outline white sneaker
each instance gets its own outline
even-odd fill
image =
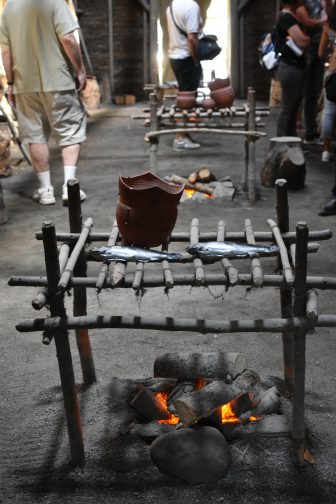
[[[54,189],[51,185],[49,188],[40,188],[35,191],[32,197],[32,199],[42,205],[53,205],[57,202],[54,196]]]
[[[178,151],[198,149],[202,146],[201,145],[195,142],[193,142],[190,138],[186,137],[179,139],[175,139],[173,143],[173,150],[178,152]]]
[[[66,204],[68,203],[68,195],[67,184],[63,185],[63,189],[62,198],[63,203]],[[81,202],[84,202],[87,198],[87,196],[85,192],[81,189],[80,190],[80,196]]]
[[[331,160],[331,156],[332,158],[331,152],[328,151],[324,151],[322,154],[322,159],[321,157],[322,162],[329,163]]]

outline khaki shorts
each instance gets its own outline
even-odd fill
[[[59,146],[64,146],[82,143],[86,138],[86,113],[77,92],[70,90],[71,91],[20,94],[16,95],[16,102],[21,141],[25,143],[34,144],[39,144],[48,143],[50,136],[54,138]]]

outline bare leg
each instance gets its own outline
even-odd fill
[[[80,152],[80,144],[74,144],[76,145],[71,145],[63,147],[62,150],[62,155],[64,166],[70,165],[71,166],[77,166],[79,156]]]
[[[50,160],[49,149],[47,144],[30,144],[30,152],[33,166],[36,172],[36,173],[40,173],[49,171],[50,167]]]

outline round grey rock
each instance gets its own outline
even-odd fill
[[[198,427],[194,428],[186,428],[162,435],[153,442],[150,449],[150,452],[153,463],[164,473],[190,483],[198,484],[215,482],[225,478],[231,466],[232,460],[229,446],[223,435],[216,429],[212,427]]]

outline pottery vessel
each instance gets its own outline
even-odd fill
[[[205,98],[201,103],[202,108],[206,110],[208,110],[212,109],[217,108],[216,106],[216,102],[211,98]]]
[[[218,108],[230,108],[232,105],[235,97],[234,92],[232,86],[229,86],[225,88],[221,88],[211,92],[211,98],[215,101]]]
[[[223,88],[228,87],[231,85],[231,81],[229,77],[225,79],[216,79],[210,83],[208,85],[209,89],[212,91]]]
[[[176,103],[178,108],[186,110],[190,110],[196,107],[196,101],[197,91],[179,91],[178,90]]]
[[[118,225],[124,244],[131,245],[142,247],[156,247],[168,240],[176,223],[178,212],[177,208],[184,190],[184,186],[166,182],[150,172],[147,172],[134,177],[119,177],[119,186],[120,196],[117,204],[116,215]]]

